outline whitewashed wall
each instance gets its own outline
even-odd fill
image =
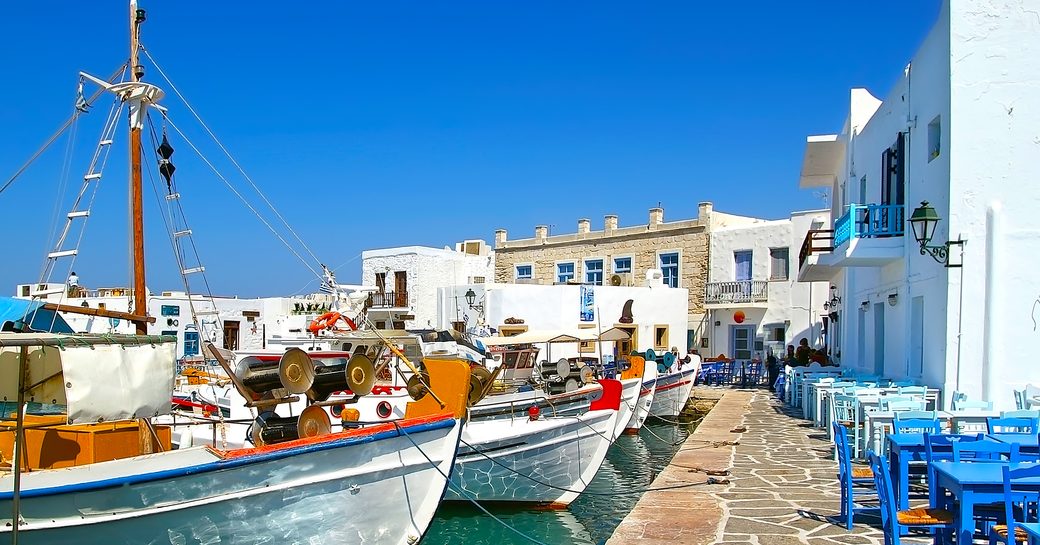
[[[840,216],[849,202],[880,202],[881,153],[895,142],[898,133],[906,130],[906,216],[926,199],[941,217],[932,245],[960,237],[965,239],[963,268],[946,268],[920,253],[908,223],[904,243],[904,258],[884,267],[848,268],[839,282],[843,296],[842,363],[866,371],[875,371],[874,314],[880,308],[885,314],[883,375],[895,378],[911,377],[944,389],[947,395],[958,390],[1008,409],[1012,404],[1011,389],[1040,381],[1040,369],[1031,364],[1032,345],[1040,318],[1040,283],[1031,272],[1040,249],[1040,220],[1035,212],[1040,200],[1038,146],[1040,139],[1040,97],[1035,91],[1040,81],[1040,21],[1033,10],[1019,2],[999,1],[975,2],[944,2],[935,25],[893,89],[881,104],[860,89],[855,91],[843,137],[847,139],[845,170],[835,183],[834,215]],[[923,299],[924,319],[921,331],[912,331],[911,302],[918,297]],[[929,124],[939,126],[939,155],[931,155]],[[859,199],[860,177],[867,177],[866,199]],[[867,123],[858,123],[857,116],[877,107]],[[987,226],[987,213],[996,218],[996,229]],[[953,249],[953,260],[959,262],[959,250]]]
[[[788,220],[761,220],[713,230],[711,237],[710,282],[725,282],[735,280],[735,266],[734,251],[752,250],[752,280],[768,282],[768,305],[764,308],[735,305],[722,309],[711,309],[709,320],[710,347],[705,355],[730,354],[731,326],[738,325],[734,318],[735,310],[744,311],[745,318],[741,325],[756,325],[756,337],[767,336],[766,327],[786,327],[784,344],[794,344],[802,337],[809,339],[811,345],[822,345],[821,330],[822,305],[828,296],[829,285],[825,282],[797,283],[798,252],[807,232],[815,219],[827,226],[830,217],[826,210],[794,212]],[[788,247],[789,263],[788,280],[770,280],[770,248]]]
[[[529,330],[562,329],[575,330],[580,325],[580,286],[574,285],[551,286],[515,284],[487,284],[483,285],[466,285],[441,289],[440,328],[449,328],[452,321],[464,321],[472,327],[477,324],[485,323],[494,328],[501,326],[507,317],[521,318]],[[622,308],[627,300],[633,300],[633,326],[637,326],[637,349],[642,351],[654,347],[655,325],[667,325],[669,330],[668,348],[675,346],[682,354],[686,354],[687,342],[688,291],[682,288],[593,286],[597,321],[592,323],[606,329],[619,325]],[[468,308],[462,296],[469,289],[473,289],[478,299],[484,301],[484,313]],[[562,343],[553,347],[553,358],[578,355],[577,344]],[[613,343],[603,343],[604,353],[610,353]],[[453,303],[457,296],[459,303],[458,308]]]
[[[415,319],[406,321],[406,328],[425,328],[434,326],[437,322],[438,310],[437,288],[461,285],[471,283],[473,278],[482,277],[491,281],[494,273],[493,255],[472,255],[452,250],[412,246],[408,247],[364,251],[362,257],[362,283],[368,286],[375,286],[375,274],[381,272],[387,272],[386,290],[394,290],[393,272],[406,270],[408,278],[408,302]]]

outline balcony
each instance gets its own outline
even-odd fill
[[[743,281],[709,282],[706,286],[705,305],[718,307],[735,306],[764,306],[768,301],[768,281],[743,280]]]
[[[365,309],[373,309],[408,308],[408,295],[407,291],[388,291],[386,292],[379,292],[371,293],[365,303]]]
[[[883,266],[903,258],[904,250],[905,209],[903,205],[873,204],[862,205],[854,204],[849,206],[849,211],[835,222],[833,255],[831,262],[838,267],[858,267]]]
[[[833,229],[814,229],[807,232],[799,253],[799,260],[798,281],[803,282],[828,281],[832,280],[838,271],[829,260],[834,247],[835,234]]]

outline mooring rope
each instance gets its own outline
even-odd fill
[[[445,474],[440,468],[410,436],[397,421],[393,422],[396,429],[408,439],[438,473],[445,479],[447,484],[455,490],[461,496],[469,501],[481,511],[506,528],[523,538],[537,545],[549,545],[526,534],[521,531],[490,512],[459,486],[452,482],[449,475]]]

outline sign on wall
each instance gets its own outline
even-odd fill
[[[581,285],[580,288],[580,322],[591,322],[595,320],[594,311],[594,291],[592,286]]]

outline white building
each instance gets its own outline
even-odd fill
[[[418,246],[368,250],[362,253],[362,283],[375,289],[369,300],[368,319],[378,327],[389,328],[431,328],[437,323],[438,312],[437,293],[438,288],[469,284],[481,284],[492,279],[494,271],[494,257],[483,240],[469,240],[456,244],[455,249],[440,249]]]
[[[988,2],[944,1],[938,20],[892,91],[881,101],[862,88],[851,92],[848,118],[839,134],[809,137],[799,186],[832,188],[833,233],[816,233],[806,238],[807,256],[799,270],[799,280],[831,280],[838,287],[840,340],[837,353],[843,366],[894,378],[910,377],[943,389],[946,405],[956,390],[1006,409],[1013,405],[1012,390],[1040,381],[1034,348],[1040,316],[1040,280],[1029,265],[1040,258],[1040,199],[1038,145],[1040,136],[1040,23],[1034,2]],[[923,252],[906,222],[922,201],[928,201],[941,219],[930,243],[937,255],[949,249],[949,263],[964,267],[947,267]],[[964,240],[964,245],[945,245],[950,240]]]
[[[686,288],[669,288],[656,276],[651,287],[622,287],[595,285],[473,284],[438,289],[439,315],[434,325],[439,329],[471,330],[484,328],[498,335],[507,336],[528,331],[573,331],[582,329],[603,330],[615,327],[627,330],[632,336],[631,341],[604,344],[599,348],[594,343],[561,343],[552,347],[552,357],[595,356],[602,350],[605,356],[637,350],[653,349],[659,353],[676,347],[682,355],[687,353],[686,339],[688,307],[688,294]]]
[[[787,344],[797,344],[801,338],[806,338],[811,346],[824,347],[830,342],[825,324],[829,323],[829,284],[825,282],[798,283],[796,279],[798,251],[809,229],[819,229],[829,224],[829,209],[793,213],[789,219],[768,220],[730,215],[711,229],[709,271],[705,300],[708,317],[707,334],[698,340],[703,355],[712,356],[723,354],[736,359],[763,359],[770,349],[778,357],[785,353]]]

